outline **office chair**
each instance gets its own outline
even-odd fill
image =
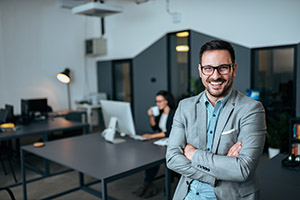
[[[2,187],[1,186],[0,191],[6,191],[9,195],[11,199],[11,200],[15,200],[14,194],[13,193],[10,188],[6,187]],[[2,195],[0,195],[1,197],[5,197]]]
[[[12,148],[5,143],[7,142],[1,142],[0,147],[0,161],[5,175],[9,174],[7,172],[3,161],[6,160],[8,161],[15,183],[17,183],[17,181],[14,169],[12,164],[11,159],[13,155],[13,151],[14,152]]]

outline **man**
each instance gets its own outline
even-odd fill
[[[212,40],[201,47],[200,54],[199,75],[206,90],[197,96],[185,99],[180,102],[174,117],[173,123],[166,155],[167,167],[182,175],[177,187],[173,198],[174,200],[209,199],[222,199],[226,200],[249,199],[258,199],[258,184],[256,178],[255,172],[261,156],[264,145],[266,130],[264,109],[261,103],[251,99],[233,88],[233,80],[236,75],[237,65],[235,62],[235,55],[232,46],[227,42],[219,40]]]

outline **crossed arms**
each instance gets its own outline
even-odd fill
[[[189,111],[184,110],[183,106],[180,103],[175,115],[166,156],[167,167],[187,177],[214,185],[216,180],[223,180],[239,182],[245,181],[249,176],[256,169],[263,149],[266,129],[265,122],[264,110],[261,104],[257,103],[245,106],[242,109],[244,115],[237,117],[238,113],[242,111],[238,108],[232,113],[226,125],[230,128],[235,128],[238,132],[237,136],[233,142],[234,146],[228,147],[226,154],[218,155],[218,151],[214,153],[208,152],[202,147],[187,143],[189,135],[188,128],[190,122],[196,120],[189,119]],[[226,147],[226,143],[220,138],[219,145],[223,142]]]

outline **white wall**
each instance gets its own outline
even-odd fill
[[[166,11],[166,0],[154,0],[139,5],[126,1],[117,1],[113,1],[124,7],[124,12],[107,18],[106,23],[106,30],[109,43],[109,55],[98,59],[110,59],[108,58],[135,56],[163,35],[169,32],[186,29],[191,29],[212,36],[230,41],[250,48],[276,45],[297,44],[300,40],[299,32],[300,30],[300,14],[299,10],[300,6],[300,1],[294,0],[281,1],[281,0],[217,0],[210,1],[206,0],[170,0],[170,8],[172,12],[177,12],[181,13],[181,23],[176,24],[172,23],[172,18]]]
[[[279,0],[226,0],[205,1],[201,0],[170,0],[170,10],[181,13],[181,23],[176,24],[172,23],[172,18],[166,11],[166,0],[154,0],[138,5],[132,1],[116,0],[105,1],[111,4],[117,4],[124,7],[124,13],[110,16],[105,18],[106,37],[108,41],[108,55],[96,58],[84,58],[83,42],[85,38],[100,37],[100,25],[99,18],[87,17],[71,14],[70,10],[58,8],[56,0],[0,0],[0,108],[6,103],[14,104],[18,113],[21,98],[47,97],[51,106],[56,110],[67,108],[66,86],[56,80],[56,74],[67,66],[72,70],[74,79],[71,84],[71,91],[72,101],[80,100],[90,92],[97,91],[95,60],[102,60],[134,57],[161,37],[169,32],[185,29],[190,29],[239,44],[248,47],[258,47],[299,43],[300,37],[300,14],[298,10],[300,6],[300,1],[294,0],[283,1]],[[87,72],[85,77],[85,64],[87,68]]]
[[[67,109],[67,89],[65,85],[56,80],[56,74],[62,71],[68,66],[71,70],[71,75],[73,79],[70,85],[71,91],[72,101],[80,100],[88,93],[85,78],[85,66],[83,42],[85,37],[95,37],[86,30],[94,30],[94,22],[83,17],[71,15],[69,10],[62,9],[58,8],[56,1],[50,0],[12,0],[12,1],[0,1],[0,58],[1,83],[0,88],[1,93],[0,98],[0,108],[6,103],[14,105],[16,113],[20,113],[20,98],[32,98],[47,97],[50,105],[56,110]],[[90,87],[90,92],[96,91],[96,73],[90,73],[88,70],[88,77],[94,87]],[[91,59],[87,59],[87,63],[89,68],[91,64]],[[93,61],[92,66],[89,70],[95,69]]]

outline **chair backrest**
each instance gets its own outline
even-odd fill
[[[11,188],[6,187],[2,187],[1,189],[0,187],[0,192],[2,191],[6,191],[9,195],[12,200],[16,200],[15,199],[13,192],[9,189]],[[2,198],[3,196],[2,194],[1,196],[1,192],[0,195]]]

